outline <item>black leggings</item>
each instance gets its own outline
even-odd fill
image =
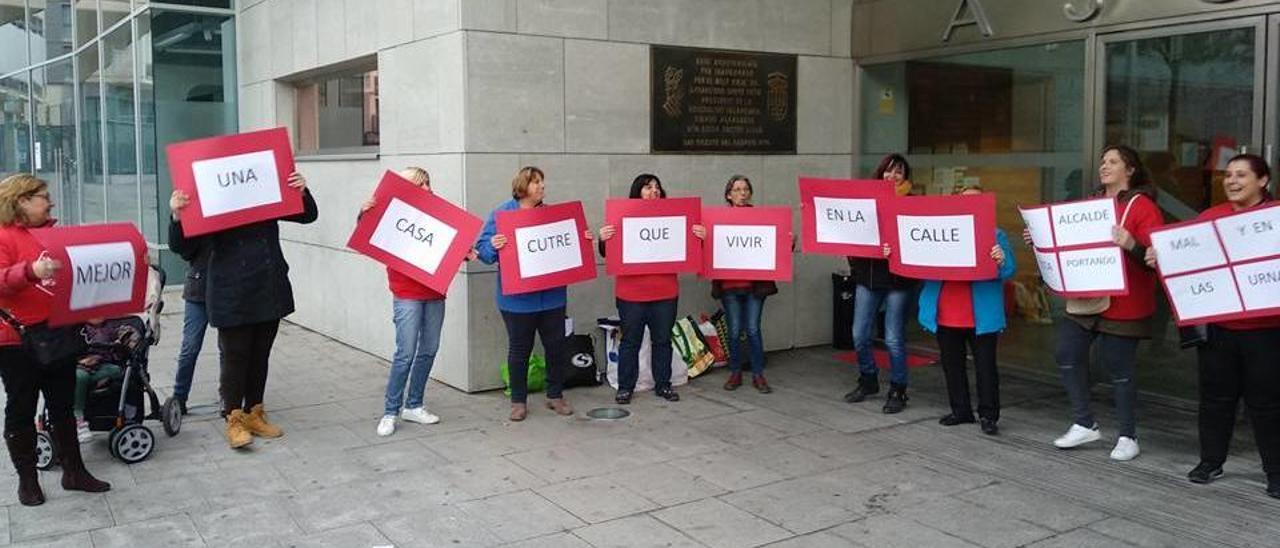
[[[511,397],[512,403],[525,403],[527,399],[528,360],[532,353],[535,331],[541,339],[546,355],[546,397],[550,399],[562,398],[564,370],[567,365],[567,339],[565,335],[565,307],[529,313],[501,312],[506,325],[509,342],[507,361],[508,366]]]
[[[247,410],[263,402],[271,350],[279,327],[279,320],[217,329],[223,361],[221,371],[220,388],[225,414],[237,409]]]
[[[0,346],[0,374],[6,394],[5,415],[5,433],[35,431],[35,420],[39,396],[42,391],[52,423],[58,423],[72,416],[72,410],[76,368],[74,360],[52,367],[38,366],[20,346]]]

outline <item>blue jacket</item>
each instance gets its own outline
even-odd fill
[[[1005,261],[998,271],[998,279],[970,282],[974,313],[976,334],[980,335],[1002,331],[1006,325],[1004,306],[1003,281],[1014,275],[1016,267],[1012,249],[1004,232],[996,228],[996,239],[1005,256]],[[942,285],[941,281],[929,280],[924,282],[919,301],[918,321],[928,331],[937,333],[937,311]]]
[[[502,289],[501,271],[502,265],[500,265],[495,289],[497,306],[500,311],[519,313],[531,313],[565,307],[567,302],[566,288],[562,286],[534,292],[509,295],[504,295]],[[519,208],[517,200],[511,199],[499,205],[487,218],[475,247],[479,260],[487,264],[497,263],[499,258],[498,251],[491,245],[490,240],[496,233],[496,212],[515,210]]]

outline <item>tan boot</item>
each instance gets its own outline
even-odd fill
[[[546,407],[560,415],[567,416],[572,415],[574,411],[573,407],[566,401],[562,398],[555,398],[553,399],[548,399],[546,403]]]
[[[528,413],[527,404],[523,403],[512,403],[511,407],[510,420],[514,422],[522,421],[526,418]]]
[[[236,449],[244,447],[252,443],[252,435],[246,427],[245,422],[248,415],[238,408],[230,412],[226,419],[226,430],[225,434],[230,447]]]
[[[262,404],[257,404],[252,407],[250,412],[245,415],[244,427],[253,435],[266,438],[277,438],[283,436],[283,431],[279,427],[267,422],[264,409]]]

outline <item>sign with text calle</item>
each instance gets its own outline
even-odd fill
[[[483,221],[431,192],[426,191],[391,171],[386,171],[374,194],[375,206],[361,216],[347,244],[350,248],[374,259],[444,295],[482,227]]]
[[[505,235],[509,242],[499,251],[500,270],[503,293],[507,295],[532,292],[594,279],[597,274],[593,251],[583,235],[587,229],[582,202],[575,201],[532,208],[498,212],[495,220],[497,233]]]
[[[1100,198],[1028,207],[1019,209],[1031,237],[1041,277],[1049,289],[1063,297],[1080,298],[1123,295],[1128,294],[1128,289],[1123,251],[1113,243],[1112,230],[1119,222],[1115,199]]]
[[[606,272],[611,275],[629,275],[698,272],[702,265],[701,241],[692,234],[692,227],[700,222],[701,202],[700,198],[668,198],[655,200],[631,199],[608,199],[605,205],[606,223],[614,226],[617,232],[606,244]]]
[[[802,235],[803,252],[855,257],[882,258],[881,239],[878,202],[895,198],[893,183],[881,180],[838,180],[801,177],[798,184],[801,201]]]
[[[280,218],[300,213],[304,210],[301,193],[287,187],[287,179],[295,169],[288,133],[283,127],[267,130],[174,143],[165,148],[174,188],[186,192],[191,198],[191,205],[184,209],[180,219],[184,234],[190,237],[219,231],[261,221]]]
[[[896,274],[917,279],[969,281],[993,279],[997,277],[997,266],[988,256],[995,243],[995,194],[981,194],[972,196],[909,196],[887,201],[883,210],[881,233],[892,250],[889,260],[890,270]]]
[[[702,209],[702,221],[707,230],[704,253],[704,265],[700,276],[710,279],[791,281],[792,274],[792,213],[790,207],[715,207]]]
[[[44,248],[50,257],[63,264],[54,277],[53,305],[50,311],[49,322],[51,326],[67,325],[96,318],[113,318],[141,312],[145,305],[145,294],[148,271],[145,240],[133,223],[111,223],[105,224],[50,228],[33,230],[32,234]]]

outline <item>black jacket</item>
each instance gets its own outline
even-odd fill
[[[873,290],[908,289],[912,288],[916,285],[917,280],[890,273],[887,259],[877,259],[853,257],[848,257],[851,277],[856,284],[861,285]]]
[[[198,242],[192,245],[180,246],[182,252],[171,246],[170,250],[178,254],[188,265],[183,292],[183,299],[187,301],[203,303],[205,299],[205,281],[209,252],[209,247],[202,242]],[[171,221],[169,228],[169,242],[182,237],[180,224]]]
[[[192,238],[184,237],[179,222],[170,220],[170,249],[184,257],[198,257],[203,246],[208,257],[204,276],[204,295],[210,324],[217,328],[232,327],[278,320],[292,313],[295,309],[291,285],[288,278],[289,268],[279,244],[278,220],[265,221]],[[313,222],[318,218],[318,206],[308,189],[303,195],[304,209],[302,213],[279,220],[306,224]]]

